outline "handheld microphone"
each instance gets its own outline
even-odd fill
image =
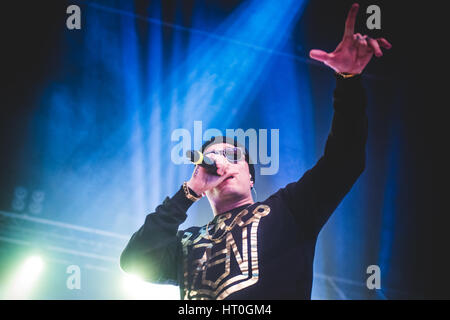
[[[218,175],[217,172],[217,167],[214,160],[208,157],[203,155],[200,151],[190,150],[186,152],[186,157],[193,163],[202,167],[206,169],[207,172],[211,174]]]

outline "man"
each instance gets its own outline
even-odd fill
[[[166,198],[156,211],[147,216],[144,224],[132,237],[121,256],[121,266],[124,271],[138,274],[151,282],[176,284],[180,286],[181,297],[185,299],[310,299],[312,283],[314,250],[319,231],[362,172],[365,165],[365,146],[367,135],[367,120],[365,112],[365,94],[359,76],[374,54],[379,58],[382,54],[380,46],[388,49],[392,46],[384,39],[374,39],[354,33],[354,26],[359,5],[354,3],[347,17],[343,39],[334,52],[329,53],[319,50],[312,50],[309,56],[330,66],[336,73],[337,82],[334,94],[334,116],[331,131],[327,141],[324,154],[314,167],[305,173],[301,179],[282,188],[264,201],[255,203],[252,198],[251,189],[255,181],[253,165],[249,161],[248,152],[233,139],[213,139],[203,144],[202,151],[217,163],[217,175],[208,173],[205,168],[197,165],[191,177],[172,198]],[[205,226],[178,230],[179,225],[185,221],[188,208],[202,196],[207,196],[215,217]]]

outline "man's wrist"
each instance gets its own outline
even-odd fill
[[[353,77],[360,75],[360,73],[356,73],[340,72],[336,71],[335,74],[337,77],[345,79]]]
[[[183,183],[183,189],[185,194],[187,198],[194,202],[199,200],[202,196],[197,194],[197,192],[193,189],[191,184],[190,181],[188,181]]]

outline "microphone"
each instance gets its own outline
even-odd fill
[[[202,167],[206,169],[207,172],[211,174],[218,175],[217,172],[217,167],[214,160],[208,157],[203,155],[200,151],[190,150],[186,152],[186,157],[193,163]]]

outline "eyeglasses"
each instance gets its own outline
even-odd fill
[[[234,163],[235,163],[242,160],[243,156],[246,153],[239,147],[228,147],[221,150],[215,150],[204,153],[204,155],[207,155],[213,153],[219,155],[223,155],[229,162]]]

